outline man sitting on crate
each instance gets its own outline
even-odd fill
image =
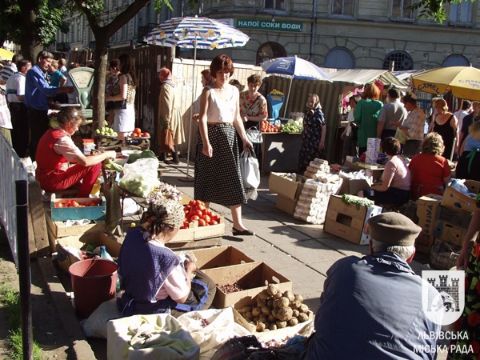
[[[371,218],[368,223],[368,229],[371,236],[370,247],[370,255],[360,258],[351,255],[338,261],[328,270],[320,305],[315,317],[315,332],[309,340],[306,357],[307,360],[323,359],[435,359],[435,350],[428,353],[423,349],[434,349],[441,326],[429,320],[422,308],[422,279],[414,273],[408,264],[413,258],[415,251],[414,242],[422,229],[405,216],[398,213],[384,213]],[[429,289],[432,301],[438,293],[431,285],[424,283]]]

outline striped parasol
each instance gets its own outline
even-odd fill
[[[244,46],[249,39],[247,35],[242,32],[223,23],[213,19],[201,17],[183,17],[181,18],[173,18],[164,22],[157,27],[145,37],[145,41],[149,44],[164,46],[177,46],[183,48],[210,49],[218,49]]]
[[[246,34],[219,21],[209,18],[194,16],[196,17],[181,17],[169,19],[152,30],[144,39],[147,44],[171,47],[176,46],[182,48],[193,49],[193,67],[192,76],[195,76],[197,49],[203,49],[210,50],[244,46],[248,42],[249,38]],[[190,149],[192,128],[193,106],[190,106],[190,121],[188,137],[187,162],[187,180],[192,180],[189,178],[190,156]],[[195,100],[196,88],[196,82],[192,79],[193,86],[192,97],[192,104]]]

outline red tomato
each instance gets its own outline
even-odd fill
[[[193,214],[198,216],[200,219],[203,215],[203,214],[201,210],[195,210],[193,213]]]
[[[200,217],[196,215],[192,215],[194,216],[191,216],[189,220],[190,220],[190,222],[199,220],[200,218]]]
[[[206,223],[210,223],[211,219],[211,218],[210,216],[205,214],[203,218],[203,221],[204,219]]]
[[[71,204],[72,207],[80,207],[80,204],[76,201],[72,201]]]
[[[205,220],[204,219],[200,219],[198,222],[198,225],[201,226],[206,226],[207,224]]]
[[[218,223],[219,222],[215,220],[211,220],[209,223],[209,225],[217,225]]]

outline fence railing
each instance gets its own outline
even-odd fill
[[[11,146],[1,134],[0,136],[0,171],[3,179],[0,182],[0,221],[5,230],[6,234],[15,263],[18,269],[18,251],[17,216],[16,181],[28,181],[28,175],[19,158]]]

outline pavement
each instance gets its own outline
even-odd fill
[[[230,210],[217,204],[211,204],[212,209],[224,216],[226,225],[225,235],[221,240],[222,245],[233,245],[256,261],[262,261],[279,273],[292,281],[294,292],[302,295],[307,305],[315,312],[318,308],[327,270],[336,261],[348,255],[362,256],[368,252],[368,246],[360,246],[324,233],[322,226],[307,224],[275,208],[276,195],[268,191],[268,176],[263,176],[258,191],[259,195],[256,201],[250,201],[242,207],[244,223],[250,230],[255,232],[255,236],[233,237],[231,231],[232,226]],[[38,289],[36,299],[43,301],[34,305],[34,318],[35,338],[38,339],[42,348],[48,348],[47,358],[60,359],[106,359],[106,341],[89,339],[87,344],[81,331],[69,301],[54,269],[50,258],[40,258],[33,265],[32,271],[39,273],[42,281],[34,279],[34,283],[47,283]],[[186,164],[168,165],[161,163],[161,180],[176,186],[181,191],[193,198],[193,181],[184,181],[190,179],[186,175]],[[418,263],[413,267],[418,270],[424,266]],[[189,175],[193,176],[193,168],[189,167]]]
[[[232,226],[230,210],[223,206],[211,203],[212,209],[224,216],[226,225],[226,232],[221,241],[223,245],[232,245],[245,253],[256,261],[263,261],[277,272],[291,280],[293,284],[294,292],[302,295],[310,308],[314,311],[318,308],[320,296],[322,292],[327,270],[337,260],[350,255],[362,256],[368,252],[368,246],[362,246],[354,244],[323,232],[323,226],[308,224],[300,220],[294,219],[292,215],[283,212],[275,207],[276,196],[268,191],[268,175],[262,177],[260,186],[258,190],[258,197],[255,201],[249,200],[247,204],[242,207],[244,222],[248,229],[255,232],[256,236],[233,237],[231,231]],[[161,163],[161,180],[176,186],[180,190],[193,198],[193,182],[186,181],[186,164],[168,165]],[[190,166],[189,175],[193,175],[193,170]]]

